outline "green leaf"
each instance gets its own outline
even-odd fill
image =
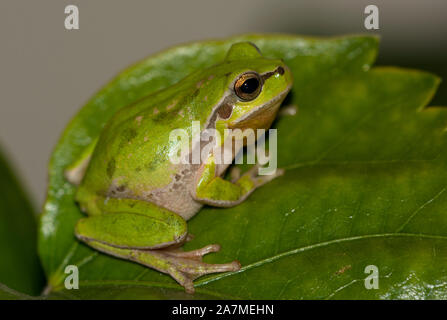
[[[447,298],[447,191],[447,141],[445,135],[447,112],[441,108],[424,109],[436,90],[439,79],[428,73],[388,67],[370,68],[376,56],[378,41],[375,37],[355,36],[327,39],[318,39],[278,35],[249,35],[224,40],[195,43],[176,47],[146,59],[126,70],[93,97],[68,126],[55,150],[50,163],[50,183],[40,231],[40,253],[54,297],[89,298],[164,298],[319,299],[343,299]],[[196,294],[190,297],[169,277],[147,268],[98,253],[77,242],[73,235],[74,224],[83,215],[73,201],[74,188],[63,179],[63,170],[93,137],[117,109],[149,93],[174,83],[193,70],[220,62],[231,43],[246,39],[257,44],[265,56],[283,58],[294,74],[294,87],[286,103],[299,106],[296,116],[281,116],[274,125],[278,130],[278,166],[286,168],[286,174],[254,192],[243,204],[229,209],[205,208],[189,222],[190,231],[196,237],[184,247],[189,250],[211,243],[221,243],[222,250],[205,258],[206,262],[226,262],[237,258],[244,266],[240,272],[206,276],[196,281]],[[64,267],[69,264],[78,265],[80,275],[80,289],[68,291],[63,288]],[[370,265],[378,267],[379,289],[365,289],[365,268]]]
[[[39,261],[37,253],[37,228],[36,217],[33,209],[29,201],[6,162],[0,151],[0,250],[1,254],[0,271],[0,291],[2,288],[2,283],[12,289],[27,293],[36,295],[40,293],[44,284],[44,276]],[[0,299],[3,295],[0,292]]]
[[[29,300],[34,298],[14,290],[0,283],[0,300]]]

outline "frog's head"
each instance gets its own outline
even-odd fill
[[[233,45],[230,49],[223,64],[226,70],[226,93],[217,106],[215,120],[215,128],[221,130],[226,128],[233,129],[268,129],[275,118],[280,105],[290,90],[293,82],[291,73],[289,69],[282,60],[264,58],[257,47],[253,44],[248,42],[241,42]]]

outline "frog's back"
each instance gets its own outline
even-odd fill
[[[160,92],[122,109],[116,113],[103,129],[78,192],[78,200],[81,204],[83,195],[97,194],[105,197],[132,198],[152,202],[178,213],[188,219],[202,206],[191,198],[189,187],[192,183],[199,166],[192,164],[173,164],[170,160],[173,150],[177,148],[170,138],[170,133],[175,129],[184,129],[190,136],[192,120],[198,120],[204,123],[208,115],[204,111],[204,107],[197,104],[197,99],[210,104],[206,96],[201,96],[199,90],[188,90],[186,82]],[[193,88],[197,87],[196,83],[192,83]]]

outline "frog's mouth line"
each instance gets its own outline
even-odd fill
[[[246,114],[233,123],[229,126],[230,128],[251,127],[246,125],[254,119],[261,119],[266,118],[271,120],[270,123],[274,119],[279,108],[282,102],[290,90],[292,85],[290,84],[287,88],[274,98],[268,101],[254,110]]]

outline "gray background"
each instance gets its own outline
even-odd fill
[[[48,158],[66,123],[86,101],[95,92],[121,69],[145,56],[181,42],[220,37],[249,32],[282,32],[315,35],[328,35],[348,33],[372,33],[363,28],[364,9],[367,4],[376,4],[380,11],[380,29],[377,33],[382,36],[381,49],[378,63],[421,68],[432,71],[447,78],[447,0],[394,0],[390,1],[334,0],[218,0],[170,0],[156,1],[130,0],[122,1],[100,0],[89,1],[41,0],[0,0],[0,98],[0,142],[38,206],[42,204],[45,192]],[[64,7],[69,4],[78,5],[80,13],[80,30],[68,31],[64,28]],[[445,82],[432,103],[447,105],[447,87]]]

